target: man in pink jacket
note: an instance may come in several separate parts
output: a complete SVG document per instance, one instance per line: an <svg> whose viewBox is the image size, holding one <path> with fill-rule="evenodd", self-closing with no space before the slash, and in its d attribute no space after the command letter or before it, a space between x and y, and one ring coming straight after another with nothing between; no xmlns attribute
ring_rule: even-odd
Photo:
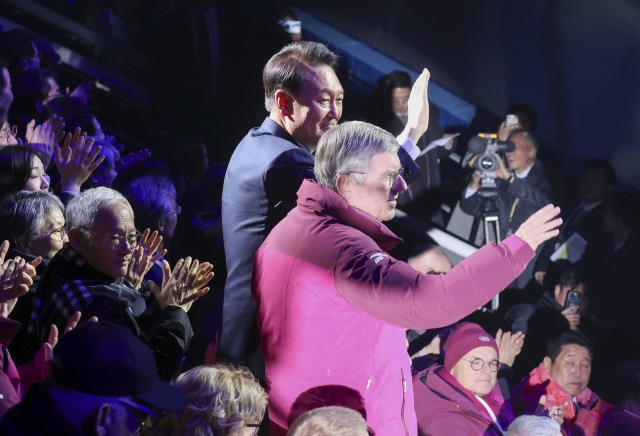
<svg viewBox="0 0 640 436"><path fill-rule="evenodd" d="M321 138L316 155L314 170L318 183L306 179L299 190L297 207L274 228L256 254L252 287L258 306L258 322L265 359L272 435L282 435L295 418L310 409L331 405L340 405L359 410L376 435L417 435L409 359L406 351L404 329L421 329L441 327L455 322L487 302L522 272L539 244L557 234L559 209L549 205L528 219L515 234L498 245L485 246L446 274L425 275L388 255L387 251L400 241L382 222L393 218L398 194L407 189L397 152L399 146L393 135L364 122L347 122L327 131Z"/></svg>

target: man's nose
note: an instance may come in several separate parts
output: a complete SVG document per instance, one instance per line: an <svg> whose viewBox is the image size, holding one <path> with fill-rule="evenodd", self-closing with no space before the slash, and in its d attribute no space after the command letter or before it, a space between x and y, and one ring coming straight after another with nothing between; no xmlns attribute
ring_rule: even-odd
<svg viewBox="0 0 640 436"><path fill-rule="evenodd" d="M408 186L406 182L402 176L398 176L395 184L392 188L393 191L399 192L403 192L407 190Z"/></svg>

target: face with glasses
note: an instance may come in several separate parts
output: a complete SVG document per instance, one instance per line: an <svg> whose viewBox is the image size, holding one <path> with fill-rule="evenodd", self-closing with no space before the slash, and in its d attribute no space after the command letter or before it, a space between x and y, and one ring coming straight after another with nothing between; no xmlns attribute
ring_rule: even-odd
<svg viewBox="0 0 640 436"><path fill-rule="evenodd" d="M495 385L497 380L497 372L499 368L498 354L493 347L486 346L473 349L460 359L451 370L451 375L466 389L476 395L481 396L486 395L491 392Z"/></svg>
<svg viewBox="0 0 640 436"><path fill-rule="evenodd" d="M64 215L60 209L56 207L50 213L45 216L43 224L37 232L37 236L33 237L23 234L19 236L18 242L22 251L35 256L41 256L46 260L51 260L55 254L59 251L68 240L66 231Z"/></svg>
<svg viewBox="0 0 640 436"><path fill-rule="evenodd" d="M90 228L72 228L69 232L69 239L72 246L76 251L80 252L89 265L101 273L114 278L123 277L126 273L129 262L132 256L133 250L139 241L139 234L135 229L133 213L124 203L99 209Z"/></svg>
<svg viewBox="0 0 640 436"><path fill-rule="evenodd" d="M339 176L337 182L338 192L350 205L358 208L381 221L389 221L394 217L398 194L407 189L407 185L402 176L404 174L397 153L385 153L374 154L369 163L369 170L365 172L352 171L345 175Z"/></svg>
<svg viewBox="0 0 640 436"><path fill-rule="evenodd" d="M0 146L5 146L18 145L17 136L17 126L11 126L5 121L0 131Z"/></svg>

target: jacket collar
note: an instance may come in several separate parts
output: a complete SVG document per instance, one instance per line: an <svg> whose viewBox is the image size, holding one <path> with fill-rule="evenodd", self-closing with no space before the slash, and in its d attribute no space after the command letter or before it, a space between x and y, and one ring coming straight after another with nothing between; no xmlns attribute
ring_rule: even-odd
<svg viewBox="0 0 640 436"><path fill-rule="evenodd" d="M261 126L259 131L288 141L296 145L304 150L309 150L300 144L281 126L275 121L269 117L266 117Z"/></svg>
<svg viewBox="0 0 640 436"><path fill-rule="evenodd" d="M304 212L332 216L344 224L354 228L360 231L374 240L383 251L387 252L403 240L393 233L380 221L363 211L355 207L350 206L345 199L335 192L325 187L319 185L313 180L305 179L297 193L298 197L298 208Z"/></svg>

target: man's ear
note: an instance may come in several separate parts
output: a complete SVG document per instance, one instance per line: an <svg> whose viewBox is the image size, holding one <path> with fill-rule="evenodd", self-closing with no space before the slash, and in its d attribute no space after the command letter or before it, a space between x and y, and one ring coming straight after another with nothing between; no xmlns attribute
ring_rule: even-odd
<svg viewBox="0 0 640 436"><path fill-rule="evenodd" d="M109 430L112 426L111 411L112 409L108 403L103 403L100 407L96 413L94 431L96 435L101 436L108 434Z"/></svg>
<svg viewBox="0 0 640 436"><path fill-rule="evenodd" d="M18 245L18 249L23 252L28 253L30 252L30 238L24 233L20 235L19 236L17 241Z"/></svg>
<svg viewBox="0 0 640 436"><path fill-rule="evenodd" d="M289 94L284 91L279 89L275 94L275 102L276 108L280 115L285 118L290 117L293 113L293 100Z"/></svg>
<svg viewBox="0 0 640 436"><path fill-rule="evenodd" d="M81 249L82 243L86 240L86 236L80 228L74 227L68 230L68 234L69 242L74 250L79 253L81 253Z"/></svg>
<svg viewBox="0 0 640 436"><path fill-rule="evenodd" d="M40 102L36 102L36 110L38 113L42 113L44 112L46 108L44 104Z"/></svg>
<svg viewBox="0 0 640 436"><path fill-rule="evenodd" d="M543 360L543 365L546 371L550 372L550 368L552 364L550 357L546 356L545 356Z"/></svg>
<svg viewBox="0 0 640 436"><path fill-rule="evenodd" d="M168 224L167 223L166 219L163 218L158 221L157 226L158 231L160 232L164 231L164 227Z"/></svg>
<svg viewBox="0 0 640 436"><path fill-rule="evenodd" d="M27 60L23 60L20 65L20 70L23 71L27 71L29 68L29 61Z"/></svg>
<svg viewBox="0 0 640 436"><path fill-rule="evenodd" d="M341 174L343 175L339 175L336 181L336 189L339 195L341 195L349 204L351 195L351 190L354 182L353 178L352 178L345 174Z"/></svg>

